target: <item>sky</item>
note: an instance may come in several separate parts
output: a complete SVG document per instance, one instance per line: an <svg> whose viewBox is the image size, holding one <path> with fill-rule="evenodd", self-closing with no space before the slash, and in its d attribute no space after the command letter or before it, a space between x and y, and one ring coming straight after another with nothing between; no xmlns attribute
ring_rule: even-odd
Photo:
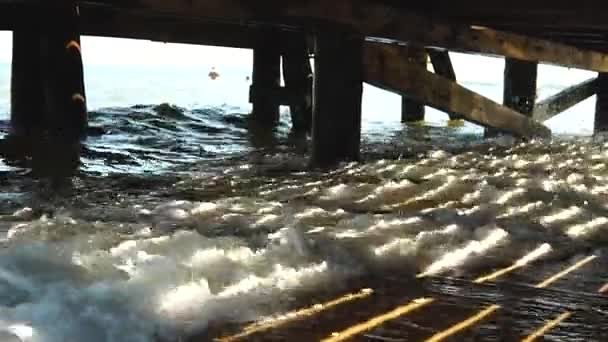
<svg viewBox="0 0 608 342"><path fill-rule="evenodd" d="M223 65L224 67L241 66L252 61L252 50L242 49L201 46L183 44L169 44L140 40L97 37L84 36L82 40L83 62L87 65L150 65L193 66L205 64ZM12 35L10 31L0 31L0 63L6 63L11 61L11 55Z"/></svg>

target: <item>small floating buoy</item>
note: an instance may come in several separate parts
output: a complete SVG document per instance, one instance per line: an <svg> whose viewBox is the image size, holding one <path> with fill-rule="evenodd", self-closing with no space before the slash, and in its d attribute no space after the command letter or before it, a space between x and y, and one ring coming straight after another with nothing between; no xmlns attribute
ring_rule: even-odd
<svg viewBox="0 0 608 342"><path fill-rule="evenodd" d="M220 77L220 75L217 71L216 73L215 67L212 67L212 69L209 73L208 75L211 80L215 80Z"/></svg>

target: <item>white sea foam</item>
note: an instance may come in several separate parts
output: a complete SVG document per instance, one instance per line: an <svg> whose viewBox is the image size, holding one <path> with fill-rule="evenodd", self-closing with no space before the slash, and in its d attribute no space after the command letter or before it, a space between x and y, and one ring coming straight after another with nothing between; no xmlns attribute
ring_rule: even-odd
<svg viewBox="0 0 608 342"><path fill-rule="evenodd" d="M537 142L516 145L507 138L498 144L510 147L510 157L502 159L487 151L455 154L440 149L420 159L346 165L329 176L319 177L304 173L278 179L266 179L265 184L239 190L260 170L254 165L234 167L213 179L242 192L199 201L157 199L148 203L133 196L131 206L108 203L95 211L68 205L53 215L39 216L30 204L1 219L5 234L0 252L0 338L39 342L82 341L152 341L158 336L176 336L205 327L210 322L249 321L281 311L292 294L299 290L325 287L329 283L343 283L347 275L373 271L374 264L413 264L422 275L446 274L489 259L515 262L521 267L544 255L568 247L564 239L590 241L605 235L608 220L603 216L606 167L583 168L580 163L598 163L604 155L595 148L582 149L575 142L544 144ZM179 184L204 189L209 179L202 177ZM541 246L521 259L521 241L528 250ZM564 233L558 240L555 233Z"/></svg>

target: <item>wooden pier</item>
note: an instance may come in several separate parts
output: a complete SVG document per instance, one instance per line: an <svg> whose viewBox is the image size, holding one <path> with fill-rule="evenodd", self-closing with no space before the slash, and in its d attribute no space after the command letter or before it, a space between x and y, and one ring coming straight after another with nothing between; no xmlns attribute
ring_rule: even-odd
<svg viewBox="0 0 608 342"><path fill-rule="evenodd" d="M31 157L34 170L44 175L69 174L78 164L81 143L86 131L86 98L79 36L89 35L246 48L255 50L250 100L253 105L252 120L271 129L278 123L279 105L290 105L294 131L312 135L311 165L326 168L339 162L359 159L362 83L367 82L403 96L402 122L424 120L424 106L432 106L448 113L451 118L460 118L488 127L488 134L503 132L526 138L550 136L550 131L541 122L597 93L596 132L608 129L608 112L605 92L608 69L608 22L598 19L608 12L608 4L598 0L581 3L562 1L512 1L507 4L475 0L408 2L388 0L317 0L295 1L198 0L180 1L158 0L92 0L84 1L0 0L0 30L12 30L14 35L12 78L12 132L4 146L11 146L12 157ZM505 56L504 104L496 103L459 85L447 51ZM539 62L598 71L599 77L569 89L540 103L536 103L536 70ZM281 62L286 85L280 85ZM427 58L432 62L434 73L427 70ZM314 75L308 58L314 58Z"/></svg>
<svg viewBox="0 0 608 342"><path fill-rule="evenodd" d="M253 122L271 131L279 121L279 105L290 105L294 132L311 135L311 167L331 168L341 161L359 160L361 133L361 100L364 81L402 96L402 122L423 121L425 105L436 108L456 117L487 127L488 136L504 133L527 139L551 136L543 122L596 94L595 132L608 131L608 4L607 0L512 0L508 1L456 0L415 1L391 0L0 0L0 30L13 30L13 56L11 86L11 132L0 148L6 158L27 159L35 173L44 177L70 177L79 167L81 144L87 132L87 109L80 35L90 35L253 49L254 61L250 97ZM278 320L228 328L222 326L216 335L199 337L201 341L279 340L332 342L375 338L370 334L411 313L430 309L429 319L445 308L435 294L411 288L404 295L404 287L426 281L426 277L399 284L404 278L386 279L371 277L352 284L353 290L305 307L298 307ZM499 104L458 84L458 72L451 64L449 51L505 57L503 104ZM501 303L479 303L463 310L451 308L453 315L440 329L428 331L412 328L410 340L441 341L465 332L469 328L509 307L508 299ZM535 99L538 62L596 71L599 76L568 88L540 103ZM608 265L606 258L590 255L537 284L524 285L542 297L542 289L593 262ZM570 317L588 312L561 311L545 324L538 324L520 334L530 342ZM508 277L521 266L513 265L457 284L459 289L490 283L500 277ZM397 327L384 340L400 340L404 327ZM586 291L598 296L608 293L608 285ZM433 65L433 73L427 69L427 59ZM281 64L285 83L281 87Z"/></svg>
<svg viewBox="0 0 608 342"><path fill-rule="evenodd" d="M577 281L576 276L591 274L594 266L604 267L607 258L589 255L566 262L546 263L539 261L524 265L515 262L502 268L485 270L478 275L459 278L439 276L420 275L415 279L397 270L392 271L392 276L374 277L361 277L350 282L346 291L338 291L323 298L308 298L308 306L296 307L289 311L277 313L260 321L227 327L212 327L190 341L242 342L249 341L312 341L331 342L354 341L421 341L428 342L451 341L518 341L526 342L541 341L554 330L571 331L576 338L592 341L604 341L604 335L607 283L596 287L588 285L575 291L570 290ZM570 309L555 305L544 310L535 310L531 307L536 300L541 303L551 302L557 292ZM572 332L567 324L577 318L586 323L585 331ZM582 330L580 322L575 328ZM444 292L443 287L450 290Z"/></svg>

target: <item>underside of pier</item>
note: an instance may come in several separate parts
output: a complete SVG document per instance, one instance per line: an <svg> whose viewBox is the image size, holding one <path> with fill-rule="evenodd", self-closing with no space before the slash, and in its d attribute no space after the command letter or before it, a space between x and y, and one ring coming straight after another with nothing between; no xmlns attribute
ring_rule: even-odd
<svg viewBox="0 0 608 342"><path fill-rule="evenodd" d="M14 30L12 142L33 156L40 150L35 141L46 141L38 159L48 158L50 151L61 150L66 165L74 164L79 152L77 146L86 123L86 98L84 92L79 35L89 35L246 48L254 49L254 70L250 99L253 104L252 120L270 128L277 124L279 104L290 105L295 130L312 136L312 166L327 167L341 161L358 159L361 112L361 83L367 82L403 96L402 121L424 120L424 105L448 112L451 118L461 118L487 127L492 134L503 132L526 138L550 136L550 131L541 123L594 94L603 99L603 78L608 69L608 22L596 14L608 11L608 4L602 1L513 1L503 3L475 0L416 2L389 0L313 0L301 1L191 0L187 1L145 0L116 1L112 0L68 1L0 0L0 30ZM459 85L447 51L506 57L504 104L496 103ZM545 101L536 104L536 69L539 62L597 71L600 77L569 88ZM608 118L603 100L597 104L596 131L602 131ZM286 84L283 88L279 83L281 58ZM30 107L32 96L38 96L39 109ZM427 57L435 72L427 71ZM314 75L308 57L314 58Z"/></svg>

